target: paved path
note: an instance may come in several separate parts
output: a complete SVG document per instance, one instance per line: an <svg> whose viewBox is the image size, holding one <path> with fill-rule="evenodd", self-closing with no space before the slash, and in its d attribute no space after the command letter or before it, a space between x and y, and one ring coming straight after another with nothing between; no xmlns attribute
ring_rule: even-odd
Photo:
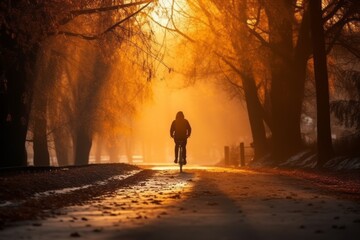
<svg viewBox="0 0 360 240"><path fill-rule="evenodd" d="M319 189L310 182L272 174L220 168L192 168L188 167L185 173L179 174L176 169L158 168L152 178L135 186L130 186L119 190L108 196L104 196L80 206L74 206L61 209L60 215L39 221L23 222L0 232L0 239L70 239L74 238L93 239L179 239L183 240L198 239L303 239L357 239L360 235L360 202L349 201Z"/></svg>

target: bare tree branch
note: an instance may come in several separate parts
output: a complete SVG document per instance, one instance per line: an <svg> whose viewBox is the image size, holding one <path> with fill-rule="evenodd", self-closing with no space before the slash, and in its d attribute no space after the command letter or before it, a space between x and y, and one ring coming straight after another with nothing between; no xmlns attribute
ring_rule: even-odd
<svg viewBox="0 0 360 240"><path fill-rule="evenodd" d="M178 33L180 35L186 39L193 43L197 42L196 41L181 31L177 28L171 28L167 26L165 26L159 23L154 19L150 16L148 15L149 18L156 24L160 27L166 30Z"/></svg>
<svg viewBox="0 0 360 240"><path fill-rule="evenodd" d="M170 21L171 21L175 31L182 36L192 42L195 42L195 40L194 40L178 29L174 21L173 14L174 16L174 6L175 0L172 0L171 10Z"/></svg>
<svg viewBox="0 0 360 240"><path fill-rule="evenodd" d="M116 5L112 6L104 7L89 9L83 9L70 11L69 15L66 17L60 20L58 24L63 25L69 22L78 16L82 15L91 14L96 14L102 12L109 11L118 10L134 6L140 5L157 1L158 0L144 0L142 1L135 2L124 4Z"/></svg>
<svg viewBox="0 0 360 240"><path fill-rule="evenodd" d="M280 51L267 41L254 29L250 28L247 24L248 31L258 39L264 46L269 48L270 49L275 53L286 60L290 60L289 58Z"/></svg>
<svg viewBox="0 0 360 240"><path fill-rule="evenodd" d="M343 39L340 39L338 40L339 44L340 45L347 50L352 54L358 58L359 60L360 58L360 49L357 48L351 44L350 44Z"/></svg>
<svg viewBox="0 0 360 240"><path fill-rule="evenodd" d="M226 57L221 54L215 52L216 55L223 61L234 71L243 79L249 78L247 77L245 73L228 60ZM272 124L269 116L260 102L259 99L258 99L256 103L258 108L260 109L263 119L270 129L272 129ZM236 86L238 87L240 86L229 79L228 78L229 83L236 87Z"/></svg>
<svg viewBox="0 0 360 240"><path fill-rule="evenodd" d="M325 33L329 39L329 43L327 45L327 53L329 53L341 35L341 33L343 29L346 24L353 21L355 19L347 17L351 14L347 13L349 14L344 14L344 17L337 22L328 29L327 29ZM356 22L356 19L355 20Z"/></svg>
<svg viewBox="0 0 360 240"><path fill-rule="evenodd" d="M96 35L87 35L79 33L75 33L66 31L60 31L56 33L51 33L48 35L53 35L57 34L58 35L62 34L68 36L81 38L85 40L95 40L107 33L113 30L117 27L124 22L128 20L139 13L147 7L151 2L148 2L147 4L142 7L138 10L121 20L111 26L105 30L103 32Z"/></svg>
<svg viewBox="0 0 360 240"><path fill-rule="evenodd" d="M334 2L330 4L323 10L323 14L327 12L331 6L335 5L332 10L323 17L323 23L324 23L330 19L335 15L337 11L345 5L345 0L339 0L339 2L338 3L334 3Z"/></svg>

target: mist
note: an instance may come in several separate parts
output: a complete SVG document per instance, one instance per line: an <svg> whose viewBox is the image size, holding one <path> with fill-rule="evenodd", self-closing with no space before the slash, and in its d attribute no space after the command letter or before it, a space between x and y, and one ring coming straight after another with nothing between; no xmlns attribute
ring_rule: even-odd
<svg viewBox="0 0 360 240"><path fill-rule="evenodd" d="M256 2L239 1L235 3L216 1L175 1L162 0L156 3L140 2L130 5L119 5L103 8L107 3L100 3L99 10L83 2L77 16L67 17L56 11L49 11L49 18L62 19L59 26L45 22L46 34L38 29L28 29L30 35L34 35L34 42L28 43L21 36L15 42L30 56L19 60L23 69L18 73L14 63L5 65L2 92L6 108L2 108L3 121L17 126L4 125L8 137L14 135L16 144L5 139L3 150L7 157L4 166L23 165L47 166L84 165L91 163L120 162L139 163L173 163L174 142L169 133L169 128L178 111L182 111L191 124L193 130L187 146L189 164L216 164L224 158L224 146L238 146L242 142L253 146L251 159L262 159L267 156L281 162L321 139L326 139L327 149L331 149L332 136L342 136L347 127L353 127L358 114L347 116L346 106L359 95L348 90L349 85L343 78L344 73L350 79L358 73L354 70L331 64L330 78L336 91L340 90L343 96L330 95L332 109L326 106L318 109L330 109L340 121L340 129L330 122L330 113L319 114L327 120L318 120L315 81L312 70L315 66L311 61L311 40L306 32L297 32L305 19L301 16L292 17L268 19L280 15L276 6L269 5L267 11L261 12L264 6ZM23 87L13 88L18 104L12 104L11 91L7 87L7 79L21 79ZM318 122L327 122L326 137L318 137ZM272 44L289 47L284 56L271 48ZM288 34L277 36L284 21L288 23ZM329 106L328 92L321 96ZM11 147L26 145L20 152ZM332 52L329 56L335 64L335 56ZM21 112L17 120L13 120L16 112ZM17 163L13 163L11 155L16 155ZM4 57L4 62L11 59L10 55ZM118 12L110 10L118 7ZM282 13L293 12L288 9ZM56 10L56 5L49 4Z"/></svg>
<svg viewBox="0 0 360 240"><path fill-rule="evenodd" d="M239 100L235 99L230 99L223 91L218 89L215 84L211 84L202 82L198 82L188 87L180 88L173 87L170 79L157 82L153 84L153 99L144 104L135 122L133 137L140 152L144 157L144 162L163 163L171 163L174 159L174 142L169 133L171 123L175 118L177 112L182 111L190 123L192 130L191 136L188 140L188 161L192 164L214 164L220 161L223 157L224 145L237 145L241 142L249 143L251 140L249 127L246 110Z"/></svg>

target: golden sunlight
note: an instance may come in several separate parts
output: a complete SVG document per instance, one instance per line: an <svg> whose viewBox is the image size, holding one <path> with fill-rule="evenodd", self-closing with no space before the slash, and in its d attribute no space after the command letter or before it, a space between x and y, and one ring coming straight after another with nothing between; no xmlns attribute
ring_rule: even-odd
<svg viewBox="0 0 360 240"><path fill-rule="evenodd" d="M0 239L209 239L348 239L360 234L360 87L359 0L103 0L91 1L55 0L51 1L1 0L0 8Z"/></svg>
<svg viewBox="0 0 360 240"><path fill-rule="evenodd" d="M188 119L193 129L193 133L188 141L189 160L189 164L210 165L218 163L223 156L223 147L226 145L235 145L241 142L251 143L250 132L246 114L242 111L238 111L240 103L236 100L228 98L216 85L200 83L184 88L171 87L171 83L176 80L181 81L185 81L183 76L172 73L165 76L161 82L153 83L153 100L144 104L138 118L134 121L133 142L134 146L137 146L137 151L143 156L144 164L161 164L166 163L173 164L174 146L174 142L169 133L170 125L177 111L183 111L186 119ZM178 169L178 165L174 165L174 169ZM178 58L179 63L183 61Z"/></svg>
<svg viewBox="0 0 360 240"><path fill-rule="evenodd" d="M156 6L152 12L151 12L150 16L154 21L162 26L167 26L169 23L171 19L170 19L172 14L171 14L174 3L173 0L159 0Z"/></svg>
<svg viewBox="0 0 360 240"><path fill-rule="evenodd" d="M174 25L184 25L187 19L180 13L187 11L189 7L187 1L183 0L179 1L171 0L159 0L153 10L149 15L157 27L165 27L170 29L174 28Z"/></svg>

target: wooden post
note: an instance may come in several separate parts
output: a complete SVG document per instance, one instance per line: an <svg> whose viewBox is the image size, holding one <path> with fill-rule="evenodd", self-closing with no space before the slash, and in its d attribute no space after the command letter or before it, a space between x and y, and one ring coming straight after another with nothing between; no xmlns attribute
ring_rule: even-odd
<svg viewBox="0 0 360 240"><path fill-rule="evenodd" d="M240 163L241 167L245 166L245 157L244 144L242 141L240 144Z"/></svg>
<svg viewBox="0 0 360 240"><path fill-rule="evenodd" d="M224 160L225 165L229 165L230 157L230 150L229 146L225 146L224 149L224 153L225 159L224 157L225 162Z"/></svg>

